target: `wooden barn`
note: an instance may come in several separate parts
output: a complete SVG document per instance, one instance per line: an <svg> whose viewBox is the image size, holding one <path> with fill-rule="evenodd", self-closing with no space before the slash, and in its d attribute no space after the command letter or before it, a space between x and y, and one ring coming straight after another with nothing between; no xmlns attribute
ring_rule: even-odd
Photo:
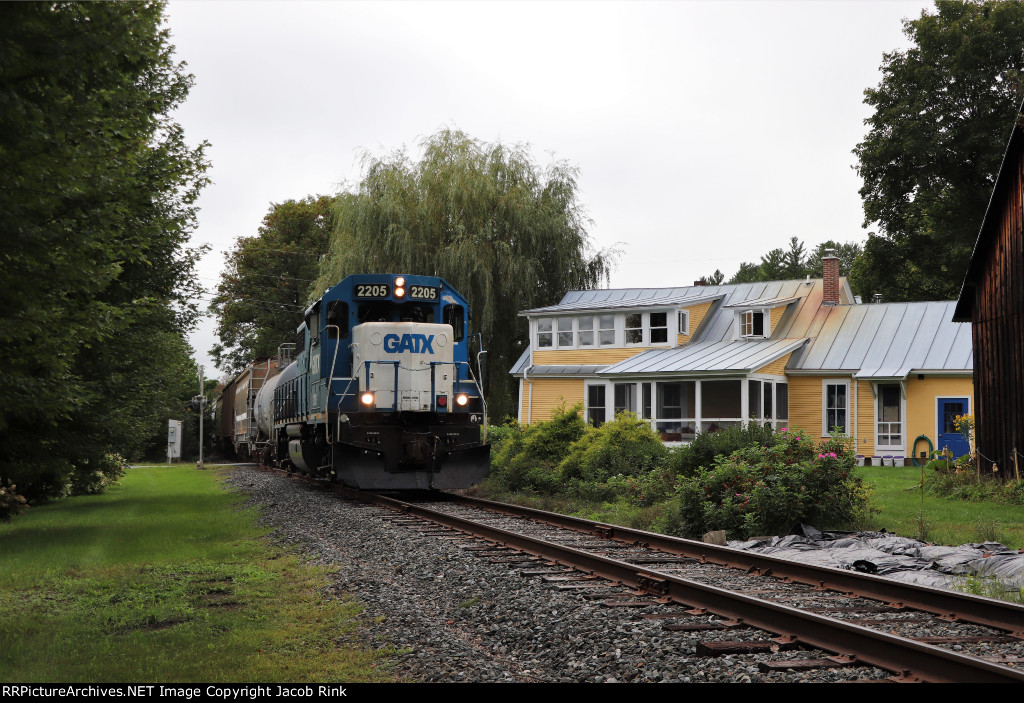
<svg viewBox="0 0 1024 703"><path fill-rule="evenodd" d="M982 471L997 472L1002 479L1018 478L1024 470L1024 326L1024 233L1022 227L1024 199L1024 131L1019 122L1014 127L980 231L954 313L954 322L972 322L973 341L976 437L976 444Z"/></svg>

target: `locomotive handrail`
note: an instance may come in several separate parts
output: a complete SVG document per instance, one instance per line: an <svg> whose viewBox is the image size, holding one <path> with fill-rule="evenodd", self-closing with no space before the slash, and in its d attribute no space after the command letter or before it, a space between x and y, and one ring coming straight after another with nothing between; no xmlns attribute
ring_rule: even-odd
<svg viewBox="0 0 1024 703"><path fill-rule="evenodd" d="M453 389L463 380L459 378L458 370L460 366L465 365L472 376L472 369L468 362L464 361L430 361L431 379L431 410L436 412L437 408L436 405L437 401L435 367L442 365L451 365L455 367L455 377L453 380ZM477 387L479 391L479 384L474 383ZM482 399L482 392L480 396Z"/></svg>

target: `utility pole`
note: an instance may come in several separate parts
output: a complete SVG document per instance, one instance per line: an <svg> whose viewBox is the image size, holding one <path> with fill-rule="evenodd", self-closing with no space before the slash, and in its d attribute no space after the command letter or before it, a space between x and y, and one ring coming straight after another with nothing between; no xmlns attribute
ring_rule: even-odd
<svg viewBox="0 0 1024 703"><path fill-rule="evenodd" d="M203 450L203 440L204 436L203 425L206 405L207 401L204 390L204 368L201 364L199 367L199 384L200 394L197 398L197 402L199 414L199 456L197 468L204 469Z"/></svg>

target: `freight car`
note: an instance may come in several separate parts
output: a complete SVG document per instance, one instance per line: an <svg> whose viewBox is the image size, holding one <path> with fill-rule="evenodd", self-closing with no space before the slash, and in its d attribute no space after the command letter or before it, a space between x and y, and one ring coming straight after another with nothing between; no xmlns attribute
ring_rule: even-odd
<svg viewBox="0 0 1024 703"><path fill-rule="evenodd" d="M485 443L486 409L482 388L470 362L467 301L442 278L416 275L365 274L348 276L307 309L295 340L295 360L279 373L265 375L250 407L257 429L246 450L265 464L332 479L360 489L447 489L473 486L489 474L489 446Z"/></svg>
<svg viewBox="0 0 1024 703"><path fill-rule="evenodd" d="M255 419L255 399L263 384L276 375L291 362L293 344L284 344L279 350L277 358L257 359L227 383L218 395L214 402L215 436L215 451L247 460L254 458L266 442L266 437L261 437Z"/></svg>

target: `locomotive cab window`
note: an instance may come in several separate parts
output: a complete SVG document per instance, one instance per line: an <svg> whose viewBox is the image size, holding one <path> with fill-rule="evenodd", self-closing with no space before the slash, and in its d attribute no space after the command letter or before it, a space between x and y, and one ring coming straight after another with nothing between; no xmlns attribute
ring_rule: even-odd
<svg viewBox="0 0 1024 703"><path fill-rule="evenodd" d="M453 329L454 342L460 342L465 337L465 323L464 325L465 314L463 306L459 305L445 305L443 312L443 323L451 325Z"/></svg>
<svg viewBox="0 0 1024 703"><path fill-rule="evenodd" d="M328 303L327 310L327 315L325 323L327 331L328 339L347 338L349 333L348 326L348 317L349 311L348 304L344 301L335 300Z"/></svg>
<svg viewBox="0 0 1024 703"><path fill-rule="evenodd" d="M371 322L391 322L395 321L395 305L390 301L384 300L382 301L372 301L360 303L358 309L358 323Z"/></svg>
<svg viewBox="0 0 1024 703"><path fill-rule="evenodd" d="M403 322L411 322L434 323L434 308L432 304L409 301L400 305L399 310L400 320Z"/></svg>

